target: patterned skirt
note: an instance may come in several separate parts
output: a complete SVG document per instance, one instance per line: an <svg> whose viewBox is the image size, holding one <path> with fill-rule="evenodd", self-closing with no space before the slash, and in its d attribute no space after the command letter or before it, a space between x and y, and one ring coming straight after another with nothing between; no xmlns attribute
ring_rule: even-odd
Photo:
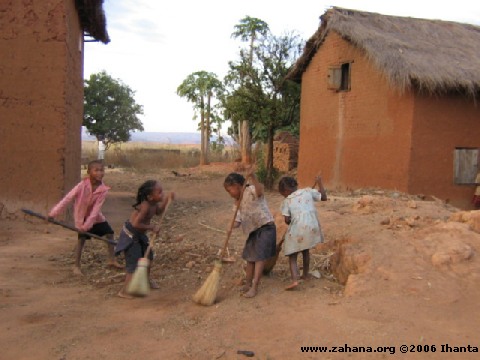
<svg viewBox="0 0 480 360"><path fill-rule="evenodd" d="M274 223L269 223L262 226L254 231L250 233L243 250L242 258L248 262L253 262L258 261L265 260L272 257L276 255L276 227Z"/></svg>

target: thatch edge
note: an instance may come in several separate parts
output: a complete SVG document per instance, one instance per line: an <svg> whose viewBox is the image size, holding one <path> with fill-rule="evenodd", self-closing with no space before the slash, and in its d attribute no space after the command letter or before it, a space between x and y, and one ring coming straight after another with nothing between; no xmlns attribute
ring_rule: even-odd
<svg viewBox="0 0 480 360"><path fill-rule="evenodd" d="M105 14L103 8L103 4L104 0L75 0L75 4L78 12L81 25L85 33L89 35L96 40L107 44L110 40L107 30L106 25L106 19Z"/></svg>
<svg viewBox="0 0 480 360"><path fill-rule="evenodd" d="M300 83L303 74L330 31L334 31L351 44L362 51L366 57L385 77L393 87L403 92L408 89L414 89L428 93L435 93L439 94L452 92L466 94L475 97L480 94L480 75L471 69L480 67L476 58L477 50L472 51L472 45L466 55L471 57L465 61L466 68L447 67L448 72L437 72L425 70L425 63L419 62L419 57L415 58L416 64L410 63L412 56L410 52L407 56L396 56L395 51L403 52L401 40L405 40L405 35L400 33L398 39L399 45L398 50L395 45L382 47L382 41L386 40L380 35L378 36L380 43L371 42L372 38L358 36L353 30L359 26L360 30L375 31L376 24L369 27L368 21L392 23L394 26L412 24L418 27L424 26L442 30L445 35L445 28L451 28L467 38L465 41L473 38L475 46L480 40L480 27L468 24L463 24L438 20L432 20L384 15L340 8L332 7L320 17L321 21L319 28L306 43L302 54L292 68L286 78ZM403 48L407 51L425 50L420 47L416 48L412 45ZM431 58L430 54L435 55L435 51L425 53L426 58ZM450 53L448 59L458 60ZM385 50L384 55L377 50ZM392 66L392 61L397 66Z"/></svg>

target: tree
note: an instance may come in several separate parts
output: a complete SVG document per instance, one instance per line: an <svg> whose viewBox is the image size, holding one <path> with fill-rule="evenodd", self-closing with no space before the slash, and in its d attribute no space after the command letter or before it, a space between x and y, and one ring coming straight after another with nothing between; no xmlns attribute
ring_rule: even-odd
<svg viewBox="0 0 480 360"><path fill-rule="evenodd" d="M251 57L249 53L241 52L239 61L229 63L231 69L224 80L227 86L223 102L227 116L231 119L236 131L242 119L249 119L253 140L260 140L268 144L265 185L270 189L273 184L273 139L275 131L282 128L295 128L299 120L299 106L300 90L299 85L284 79L300 53L302 42L297 35L292 33L281 36L275 36L269 33L260 40Z"/></svg>
<svg viewBox="0 0 480 360"><path fill-rule="evenodd" d="M89 79L84 81L84 109L83 124L87 129L90 134L94 135L99 142L104 144L106 150L112 143L130 141L130 131L144 131L143 125L138 116L143 114L143 107L135 103L134 96L134 92L128 86L117 79L114 79L104 71L95 74L91 74Z"/></svg>
<svg viewBox="0 0 480 360"><path fill-rule="evenodd" d="M270 36L258 49L257 54L259 61L262 65L261 78L261 86L265 94L264 112L265 116L256 124L256 129L260 136L263 131L263 138L268 144L266 175L266 187L270 189L273 185L273 139L276 130L286 127L295 127L299 122L300 86L293 82L285 79L290 69L294 64L300 53L302 42L297 34L292 33L288 33L281 36Z"/></svg>
<svg viewBox="0 0 480 360"><path fill-rule="evenodd" d="M233 38L238 38L242 41L249 42L248 54L246 59L242 50L241 55L243 60L247 59L245 70L241 75L241 81L242 85L251 82L252 72L253 66L255 46L256 41L261 37L265 37L269 32L269 27L267 23L257 18L246 16L234 27L235 31L231 34ZM242 161L243 163L247 164L251 163L251 145L252 141L250 131L250 118L237 119L238 138L240 142Z"/></svg>
<svg viewBox="0 0 480 360"><path fill-rule="evenodd" d="M203 71L199 71L191 74L177 87L177 94L182 97L193 103L193 107L195 112L194 119L196 118L198 111L200 116L201 148L200 162L201 166L209 163L208 156L210 144L210 138L212 131L212 121L219 122L218 117L214 112L212 105L213 98L220 98L223 90L223 86L221 82L214 73Z"/></svg>

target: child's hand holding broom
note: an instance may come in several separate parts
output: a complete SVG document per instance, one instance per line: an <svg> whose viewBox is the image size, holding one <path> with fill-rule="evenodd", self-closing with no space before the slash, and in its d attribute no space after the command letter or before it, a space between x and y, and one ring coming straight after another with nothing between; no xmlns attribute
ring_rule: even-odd
<svg viewBox="0 0 480 360"><path fill-rule="evenodd" d="M321 172L319 172L317 176L316 175L315 180L313 188L315 188L316 185L318 185L318 188L321 195L321 201L325 201L327 200L327 196L326 191L323 185L321 174Z"/></svg>

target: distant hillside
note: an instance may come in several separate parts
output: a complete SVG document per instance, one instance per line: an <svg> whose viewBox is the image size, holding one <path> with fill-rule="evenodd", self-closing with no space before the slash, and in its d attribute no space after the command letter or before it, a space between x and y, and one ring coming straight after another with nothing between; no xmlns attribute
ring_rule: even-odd
<svg viewBox="0 0 480 360"><path fill-rule="evenodd" d="M186 133L178 132L180 133L172 132L136 132L131 135L131 141L148 142L155 142L169 144L200 144L201 140L200 137L200 133Z"/></svg>
<svg viewBox="0 0 480 360"><path fill-rule="evenodd" d="M131 136L131 141L144 142L155 142L167 144L200 144L200 133L178 132L134 132ZM85 128L82 128L82 140L95 140L94 136L89 135Z"/></svg>
<svg viewBox="0 0 480 360"><path fill-rule="evenodd" d="M165 144L201 144L200 132L135 132L131 134L131 141L136 142L155 142ZM85 127L82 127L82 140L96 140L94 136L89 135ZM230 136L224 135L224 137L226 144L233 144L234 142ZM215 141L217 137L216 135L211 137L211 141Z"/></svg>

